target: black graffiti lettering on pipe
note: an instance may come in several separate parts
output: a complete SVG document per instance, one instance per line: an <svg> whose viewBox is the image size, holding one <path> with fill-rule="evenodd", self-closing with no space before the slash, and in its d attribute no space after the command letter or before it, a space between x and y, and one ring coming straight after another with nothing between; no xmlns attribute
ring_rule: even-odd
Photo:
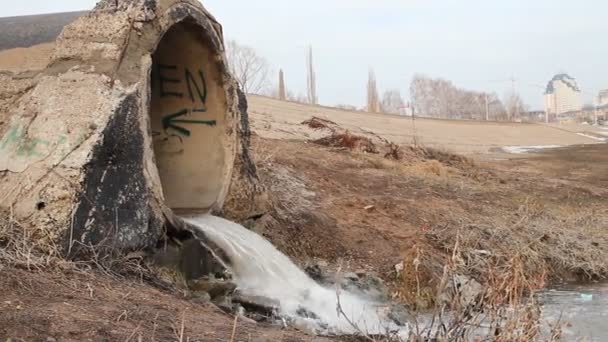
<svg viewBox="0 0 608 342"><path fill-rule="evenodd" d="M161 98L170 96L182 98L183 97L183 93L172 91L167 91L165 88L165 83L178 84L182 82L178 79L174 78L169 78L169 76L164 75L162 71L165 70L177 70L177 66L171 65L157 64L157 77L158 75L160 94Z"/></svg>
<svg viewBox="0 0 608 342"><path fill-rule="evenodd" d="M198 73L200 77L202 84L202 91L189 69L185 67L185 78L189 96L192 102L195 103L195 99L194 95L192 91L192 85L193 85L202 104L205 105L207 96L207 87L203 72L199 68ZM204 108L195 108L192 112L204 112L207 110Z"/></svg>

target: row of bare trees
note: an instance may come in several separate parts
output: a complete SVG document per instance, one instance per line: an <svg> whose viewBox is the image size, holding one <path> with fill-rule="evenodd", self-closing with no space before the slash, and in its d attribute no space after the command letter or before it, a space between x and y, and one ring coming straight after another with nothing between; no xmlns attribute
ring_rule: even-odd
<svg viewBox="0 0 608 342"><path fill-rule="evenodd" d="M452 82L439 78L432 78L422 75L416 75L413 79L410 86L410 96L414 113L419 116L439 118L483 120L520 120L521 115L528 110L520 96L514 92L508 94L504 105L496 93L475 92L456 87Z"/></svg>
<svg viewBox="0 0 608 342"><path fill-rule="evenodd" d="M456 87L452 82L439 78L432 78L422 75L415 75L410 84L410 96L411 104L406 103L398 89L390 89L379 95L375 73L371 68L368 74L366 107L362 109L375 113L403 114L406 107L410 109L412 115L439 118L483 120L517 120L524 119L527 108L520 96L514 91L506 96L504 104L495 93L476 92ZM313 60L312 47L308 47L306 53L306 65L307 87L306 95L295 95L287 89L283 70L279 70L278 87L271 87L269 79L270 70L269 63L262 57L258 55L254 49L231 40L227 45L227 55L229 66L233 74L239 82L244 92L248 93L269 95L280 99L314 104L318 104L317 83ZM351 106L343 106L350 108L355 108Z"/></svg>

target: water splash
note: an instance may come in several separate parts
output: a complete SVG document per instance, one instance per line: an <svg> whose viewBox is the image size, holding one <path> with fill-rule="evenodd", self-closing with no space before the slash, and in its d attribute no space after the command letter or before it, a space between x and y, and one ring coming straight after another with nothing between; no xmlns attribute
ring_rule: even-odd
<svg viewBox="0 0 608 342"><path fill-rule="evenodd" d="M342 310L349 319L338 313L337 306L338 295L335 288L327 288L319 285L269 242L262 237L238 224L210 215L184 219L201 231L224 252L230 261L229 269L233 274L233 279L240 292L250 295L262 296L276 300L280 303L280 315L291 320L301 327L305 327L316 333L341 334L351 334L361 332L368 334L383 334L397 330L404 334L405 327L398 326L388 318L389 307L388 303L380 303L348 292L340 291L339 299ZM312 313L314 315L302 315L302 311Z"/></svg>

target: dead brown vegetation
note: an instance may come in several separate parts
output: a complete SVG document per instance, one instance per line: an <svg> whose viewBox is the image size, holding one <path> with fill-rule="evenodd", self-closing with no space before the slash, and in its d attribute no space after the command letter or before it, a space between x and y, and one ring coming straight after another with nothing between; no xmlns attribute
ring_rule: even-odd
<svg viewBox="0 0 608 342"><path fill-rule="evenodd" d="M379 153L379 152L375 144L368 138L361 136L355 135L349 132L348 130L343 133L339 133L335 132L328 136L313 141L314 143L325 146L346 148L351 150L355 150L367 153Z"/></svg>

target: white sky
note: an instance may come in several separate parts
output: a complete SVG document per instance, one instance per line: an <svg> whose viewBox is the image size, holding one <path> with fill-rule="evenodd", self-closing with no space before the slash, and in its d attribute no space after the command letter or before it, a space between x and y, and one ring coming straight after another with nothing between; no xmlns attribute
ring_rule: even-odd
<svg viewBox="0 0 608 342"><path fill-rule="evenodd" d="M515 87L533 109L542 109L542 93L547 82L555 73L566 72L575 77L584 93L584 102L591 102L593 94L608 86L608 1L601 0L308 0L208 0L202 2L223 25L226 37L254 47L277 70L283 68L288 89L296 93L305 91L305 48L310 43L313 47L320 102L324 104L348 103L361 106L365 100L366 82L369 66L374 68L380 89L398 88L407 96L410 81L415 72L448 79L459 86L473 90L494 91L503 96L512 86L511 77L516 78ZM20 2L0 0L0 16L7 16L89 9L95 4L94 0L29 0Z"/></svg>

